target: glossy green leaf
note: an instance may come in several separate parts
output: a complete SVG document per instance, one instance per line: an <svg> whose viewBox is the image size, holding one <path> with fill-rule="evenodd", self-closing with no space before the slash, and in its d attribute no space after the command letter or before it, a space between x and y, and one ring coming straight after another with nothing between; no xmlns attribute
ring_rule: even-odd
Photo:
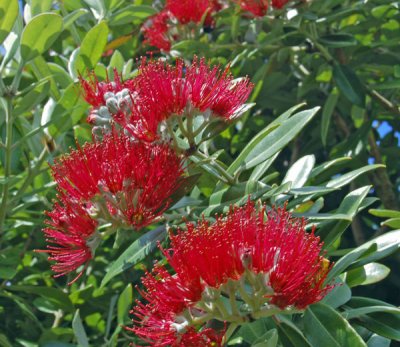
<svg viewBox="0 0 400 347"><path fill-rule="evenodd" d="M129 5L115 12L110 18L110 25L116 26L121 25L125 25L131 23L135 20L143 20L150 16L151 16L157 13L154 7L143 5Z"/></svg>
<svg viewBox="0 0 400 347"><path fill-rule="evenodd" d="M117 318L118 324L125 324L127 320L128 321L129 321L128 312L132 304L132 297L133 299L132 290L132 286L133 285L129 284L128 285L120 295L118 299L117 306Z"/></svg>
<svg viewBox="0 0 400 347"><path fill-rule="evenodd" d="M390 272L389 268L382 264L376 263L370 263L358 268L356 268L351 270L346 273L346 283L351 287L362 285L367 285L372 284L378 282L382 280L388 276Z"/></svg>
<svg viewBox="0 0 400 347"><path fill-rule="evenodd" d="M2 334L0 334L0 346L7 347L12 347L12 346L6 335Z"/></svg>
<svg viewBox="0 0 400 347"><path fill-rule="evenodd" d="M152 230L148 232L142 236L128 247L111 265L101 283L102 287L106 285L110 280L122 272L131 267L148 255L151 251L155 249L157 242L162 240L165 236L165 227L163 226L156 229Z"/></svg>
<svg viewBox="0 0 400 347"><path fill-rule="evenodd" d="M103 21L91 28L85 36L80 47L78 57L76 58L75 67L76 72L84 75L90 70L94 69L96 65L100 59L103 53L107 43L107 39L109 31L107 24Z"/></svg>
<svg viewBox="0 0 400 347"><path fill-rule="evenodd" d="M367 346L370 347L390 347L391 341L391 340L375 334L369 338L367 342Z"/></svg>
<svg viewBox="0 0 400 347"><path fill-rule="evenodd" d="M306 183L313 168L315 164L315 155L307 155L297 160L288 170L285 176L282 181L282 184L289 182L291 183L292 190L296 188L301 188Z"/></svg>
<svg viewBox="0 0 400 347"><path fill-rule="evenodd" d="M295 111L304 106L304 104L300 104L293 107L284 113L267 126L262 130L249 142L230 166L227 170L231 175L240 168L243 163L245 159L264 138L275 129L283 122L289 118Z"/></svg>
<svg viewBox="0 0 400 347"><path fill-rule="evenodd" d="M79 346L82 347L89 347L89 341L82 322L80 315L79 310L76 310L72 322L72 327Z"/></svg>
<svg viewBox="0 0 400 347"><path fill-rule="evenodd" d="M279 336L281 341L285 347L312 347L312 345L307 339L304 335L302 331L298 328L293 323L286 319L280 321L277 323Z"/></svg>
<svg viewBox="0 0 400 347"><path fill-rule="evenodd" d="M321 137L323 145L326 146L328 133L330 128L331 120L334 110L339 99L339 95L338 91L335 87L329 95L326 101L322 110L321 132Z"/></svg>
<svg viewBox="0 0 400 347"><path fill-rule="evenodd" d="M338 177L334 178L328 182L326 184L327 187L338 188L340 188L348 184L354 180L361 175L375 169L385 167L384 165L378 164L373 164L375 165L370 165L357 169L345 174L341 175Z"/></svg>
<svg viewBox="0 0 400 347"><path fill-rule="evenodd" d="M383 222L382 225L388 226L389 227L397 229L398 227L400 230L400 218L392 218Z"/></svg>
<svg viewBox="0 0 400 347"><path fill-rule="evenodd" d="M30 286L14 285L8 287L8 290L17 292L30 293L37 295L49 300L53 304L67 312L73 312L74 307L70 299L67 294L60 290L55 288L40 286Z"/></svg>
<svg viewBox="0 0 400 347"><path fill-rule="evenodd" d="M333 77L339 89L344 96L352 103L361 107L364 107L365 103L365 88L360 81L358 77L352 69L347 66L343 65L335 65L333 69Z"/></svg>
<svg viewBox="0 0 400 347"><path fill-rule="evenodd" d="M390 313L399 315L400 313L400 309L396 307L392 306L365 306L367 307L363 307L351 309L346 309L343 313L342 311L342 316L348 320L351 319L357 318L363 315L373 313L379 312L386 313Z"/></svg>
<svg viewBox="0 0 400 347"><path fill-rule="evenodd" d="M18 15L19 7L18 0L0 0L0 45L8 35L13 27Z"/></svg>
<svg viewBox="0 0 400 347"><path fill-rule="evenodd" d="M252 345L252 347L276 347L278 343L278 333L276 329L273 329L266 332L261 336L254 341Z"/></svg>
<svg viewBox="0 0 400 347"><path fill-rule="evenodd" d="M32 111L34 107L41 103L48 93L49 89L49 84L50 84L48 80L38 82L33 89L23 96L19 103L16 107L14 111L15 116L21 115L23 113L28 111Z"/></svg>
<svg viewBox="0 0 400 347"><path fill-rule="evenodd" d="M62 32L63 24L62 17L54 13L44 13L34 17L26 26L22 32L21 41L21 57L27 62L47 51Z"/></svg>
<svg viewBox="0 0 400 347"><path fill-rule="evenodd" d="M242 152L232 165L228 169L229 172L236 171L237 167L243 170L251 168L257 165L273 156L291 141L311 120L315 116L319 109L319 106L310 110L303 111L298 113L286 120L282 122L282 124L276 128L272 129L268 127L258 135L252 141ZM245 155L241 154L245 151Z"/></svg>
<svg viewBox="0 0 400 347"><path fill-rule="evenodd" d="M326 305L321 303L311 305L306 311L304 317L304 333L307 338L313 345L318 346L341 347L364 347L367 345L352 327L337 311Z"/></svg>
<svg viewBox="0 0 400 347"><path fill-rule="evenodd" d="M370 209L368 212L373 215L378 217L387 218L400 218L400 211L383 209Z"/></svg>
<svg viewBox="0 0 400 347"><path fill-rule="evenodd" d="M352 295L350 287L345 283L338 277L332 285L334 285L334 288L325 296L321 302L333 308L338 308L338 307L343 305L350 300Z"/></svg>
<svg viewBox="0 0 400 347"><path fill-rule="evenodd" d="M341 221L335 224L333 228L331 224L327 225L323 228L317 231L317 235L318 235L323 239L324 243L324 247L328 247L337 239L338 239L351 223L352 219L356 214L361 205L361 204L366 197L370 190L371 186L365 186L367 187L362 187L349 193L343 200L339 207L336 211L335 215L339 214L343 214L348 216Z"/></svg>
<svg viewBox="0 0 400 347"><path fill-rule="evenodd" d="M328 276L328 280L334 278L348 268L351 264L355 263L356 267L382 258L391 254L400 248L400 230L396 230L378 237L356 248L338 260L331 271Z"/></svg>
<svg viewBox="0 0 400 347"><path fill-rule="evenodd" d="M370 298L358 297L353 297L351 301L346 305L354 309L358 309L361 311L353 311L353 316L357 313L357 318L356 322L369 330L387 338L396 340L400 340L400 317L398 308L382 301ZM371 312L367 313L367 311L377 311L375 312ZM351 311L347 313L344 314L351 314ZM365 314L359 314L364 311Z"/></svg>
<svg viewBox="0 0 400 347"><path fill-rule="evenodd" d="M69 29L72 24L74 24L75 21L84 15L89 13L87 9L81 8L82 9L78 9L70 13L63 18L64 26L65 29Z"/></svg>
<svg viewBox="0 0 400 347"><path fill-rule="evenodd" d="M310 175L310 178L316 178L321 175L325 173L333 168L335 168L351 160L353 158L349 157L344 157L340 158L334 159L319 165L315 167L312 171Z"/></svg>
<svg viewBox="0 0 400 347"><path fill-rule="evenodd" d="M345 47L354 46L358 44L358 42L354 37L354 36L349 34L343 33L336 33L338 34L333 34L321 36L319 40L324 46L334 48L338 48Z"/></svg>

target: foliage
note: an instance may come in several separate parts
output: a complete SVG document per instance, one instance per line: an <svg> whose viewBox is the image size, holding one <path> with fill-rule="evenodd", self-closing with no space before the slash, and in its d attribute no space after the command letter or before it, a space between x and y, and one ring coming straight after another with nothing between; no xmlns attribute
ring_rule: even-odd
<svg viewBox="0 0 400 347"><path fill-rule="evenodd" d="M88 107L80 94L78 78L93 70L101 81L112 75L115 68L127 80L135 75L139 58L153 49L152 55L160 54L172 62L177 55L190 62L194 55L205 57L215 64L229 65L234 76L249 76L255 86L249 101L256 104L228 128L217 123L205 136L217 135L206 142L209 158L190 156L194 164L174 205L166 214L179 225L182 216L192 221L203 215L207 218L227 210L231 204L242 205L248 198L278 205L287 202L287 208L297 215L306 217L323 241L327 256L336 262L330 275L339 285L319 303L311 306L302 314L278 315L244 325L232 335L229 346L389 346L391 340L400 341L399 303L396 288L400 280L398 273L389 273L399 267L400 218L398 193L400 189L400 112L399 108L400 64L398 40L400 28L400 10L397 2L388 0L324 0L294 1L259 18L244 15L233 3L215 15L216 22L214 30L200 30L196 37L186 37L173 42L170 53L162 53L144 44L140 28L147 18L158 12L150 0L30 0L19 3L15 0L0 0L0 126L0 197L0 346L125 346L138 340L121 326L131 324L128 312L139 293L134 287L155 259L162 259L155 243L166 238L163 225L150 226L144 234L119 230L116 239L107 238L80 280L68 287L66 278L54 278L45 254L33 251L44 248L43 229L44 210L49 210L56 193L47 163L77 144L92 140L91 128L86 122Z"/></svg>

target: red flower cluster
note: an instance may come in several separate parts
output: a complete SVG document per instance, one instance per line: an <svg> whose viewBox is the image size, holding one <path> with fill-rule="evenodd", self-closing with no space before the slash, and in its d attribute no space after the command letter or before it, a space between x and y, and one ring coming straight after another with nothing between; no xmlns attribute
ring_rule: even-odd
<svg viewBox="0 0 400 347"><path fill-rule="evenodd" d="M183 162L167 144L151 144L136 142L126 135L114 132L104 136L103 141L87 144L56 160L51 167L54 178L58 185L60 203L55 201L53 211L47 213L51 220L45 222L50 226L43 230L49 244L46 250L38 251L49 253L49 260L57 262L51 267L58 276L64 275L88 263L101 239L96 230L100 222L112 222L117 225L131 226L137 230L155 221L171 204L171 196L179 186L183 170ZM82 270L71 283L81 276Z"/></svg>
<svg viewBox="0 0 400 347"><path fill-rule="evenodd" d="M181 158L178 157L168 145L150 145L139 142L133 142L128 136L112 134L105 136L102 142L87 144L56 161L52 167L53 175L60 189L71 199L89 204L88 209L94 214L98 213L105 219L115 219L133 227L139 229L149 224L166 210L171 202L170 196L174 193L179 184L179 179L183 173Z"/></svg>
<svg viewBox="0 0 400 347"><path fill-rule="evenodd" d="M56 202L52 211L46 214L51 218L45 222L50 226L43 230L48 243L47 250L39 251L49 253L49 260L57 262L52 266L52 270L57 273L56 277L64 275L77 269L88 262L92 258L94 250L97 247L95 234L98 223L93 219L89 215L80 203L72 201L63 196L59 196L61 203ZM76 281L82 275L83 271L82 269L76 278L70 282L70 284Z"/></svg>
<svg viewBox="0 0 400 347"><path fill-rule="evenodd" d="M239 0L239 4L241 8L245 11L251 12L254 16L258 17L262 17L266 15L268 8L268 0Z"/></svg>
<svg viewBox="0 0 400 347"><path fill-rule="evenodd" d="M211 27L215 24L212 15L220 10L222 7L217 0L167 0L165 8L161 12L149 18L142 27L142 31L144 35L144 42L161 50L168 52L171 48L171 41L179 37L184 37L188 35L187 29L182 31L181 25L186 26L190 23L199 24L203 23L205 27ZM189 35L193 34L193 28Z"/></svg>
<svg viewBox="0 0 400 347"><path fill-rule="evenodd" d="M268 10L270 0L236 0L240 6L244 11L250 12L253 16L257 17L261 17L265 16ZM281 9L282 8L290 1L288 0L271 0L271 4L273 8Z"/></svg>
<svg viewBox="0 0 400 347"><path fill-rule="evenodd" d="M149 18L142 27L142 31L145 39L144 43L158 48L164 51L170 51L171 47L171 42L169 36L169 23L171 19L170 13L167 11L163 11Z"/></svg>
<svg viewBox="0 0 400 347"><path fill-rule="evenodd" d="M189 0L167 0L166 5L166 9L182 24L187 24L191 22L197 23L201 22L204 16L209 16L213 9L213 5L212 1L208 0L195 0L197 1Z"/></svg>
<svg viewBox="0 0 400 347"><path fill-rule="evenodd" d="M147 304L137 303L132 312L136 317L135 326L129 329L154 346L179 345L174 344L194 329L204 334L200 327L204 326L208 316L228 322L242 319L243 323L250 316L257 317L272 310L304 309L309 305L322 299L331 288L324 283L331 266L325 266L327 261L320 255L322 244L314 234L305 232L305 220L294 219L283 208L270 211L265 221L264 209L257 210L250 201L245 207L232 209L225 217L218 217L214 225L202 219L197 226L187 223L187 231L180 230L176 235L172 235L170 249L162 250L175 274L170 274L165 267L158 265L142 279L145 290L141 292ZM240 295L250 309L232 318L230 312L238 312L239 308L228 309L226 314L213 310L222 292L235 298Z"/></svg>
<svg viewBox="0 0 400 347"><path fill-rule="evenodd" d="M92 104L93 108L90 114L96 114L102 122L112 119L122 127L141 140L152 141L159 137L158 131L161 122L175 115L193 115L201 113L211 116L221 117L225 120L235 119L243 113L246 107L244 103L247 99L253 87L248 78L238 81L234 80L227 67L223 72L218 66L211 67L204 60L195 58L191 65L185 65L183 61L178 59L174 67L160 60L147 62L143 60L138 72L138 76L131 80L121 84L119 76L115 85L116 89L108 93L102 93L103 85L88 84L85 80L82 84L85 91L86 101ZM102 106L108 106L104 110L98 103L101 96L104 100ZM110 97L111 93L115 97Z"/></svg>
<svg viewBox="0 0 400 347"><path fill-rule="evenodd" d="M283 8L290 0L271 0L272 4L273 7L279 9Z"/></svg>

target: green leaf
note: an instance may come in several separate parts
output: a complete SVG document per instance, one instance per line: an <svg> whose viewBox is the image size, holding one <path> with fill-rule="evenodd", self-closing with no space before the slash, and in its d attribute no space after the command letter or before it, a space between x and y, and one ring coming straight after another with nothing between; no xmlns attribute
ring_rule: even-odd
<svg viewBox="0 0 400 347"><path fill-rule="evenodd" d="M391 254L400 248L400 230L396 230L378 237L356 248L338 260L328 275L328 281L340 274L352 264L355 263L356 267L382 258Z"/></svg>
<svg viewBox="0 0 400 347"><path fill-rule="evenodd" d="M400 218L393 218L389 219L383 222L382 225L387 226L393 228L400 228Z"/></svg>
<svg viewBox="0 0 400 347"><path fill-rule="evenodd" d="M128 285L120 295L118 299L117 308L117 320L119 324L125 324L129 318L127 312L128 314L129 309L132 304L132 297L133 299L132 290L132 286L133 285L129 284Z"/></svg>
<svg viewBox="0 0 400 347"><path fill-rule="evenodd" d="M373 215L378 217L389 218L400 218L400 211L393 210L379 209L370 209L368 212Z"/></svg>
<svg viewBox="0 0 400 347"><path fill-rule="evenodd" d="M62 32L63 24L62 17L54 13L44 13L34 17L26 26L22 32L21 41L21 56L26 63L39 55L43 54L54 42Z"/></svg>
<svg viewBox="0 0 400 347"><path fill-rule="evenodd" d="M362 84L353 70L347 66L343 65L335 65L333 69L333 77L337 86L342 93L348 100L354 104L364 108L365 104L365 88Z"/></svg>
<svg viewBox="0 0 400 347"><path fill-rule="evenodd" d="M330 307L321 303L316 304L312 305L306 310L303 320L304 324L304 333L307 338L313 345L318 346L341 347L364 347L367 345L352 327L340 314Z"/></svg>
<svg viewBox="0 0 400 347"><path fill-rule="evenodd" d="M375 283L380 281L387 277L390 273L390 269L384 265L377 263L370 263L361 267L348 271L346 275L346 283L351 287L362 285L367 285Z"/></svg>
<svg viewBox="0 0 400 347"><path fill-rule="evenodd" d="M354 37L353 35L352 35L344 33L340 34L333 34L325 35L320 37L319 40L324 46L334 48L338 48L345 47L354 46L358 44L358 42Z"/></svg>
<svg viewBox="0 0 400 347"><path fill-rule="evenodd" d="M312 171L310 175L310 178L314 178L320 176L318 175L324 174L327 170L339 165L340 165L352 159L351 157L343 157L341 158L333 159L333 160L326 162L315 167Z"/></svg>
<svg viewBox="0 0 400 347"><path fill-rule="evenodd" d="M263 334L263 335L256 339L252 345L252 347L276 347L278 343L278 333L276 329L271 329Z"/></svg>
<svg viewBox="0 0 400 347"><path fill-rule="evenodd" d="M253 322L244 324L240 327L239 331L235 334L235 336L239 336L243 338L243 340L250 344L254 343L257 339L263 335L267 329L267 325L266 327L265 322L262 318Z"/></svg>
<svg viewBox="0 0 400 347"><path fill-rule="evenodd" d="M330 223L320 229L317 233L321 238L324 242L324 248L328 248L336 239L340 237L350 224L353 218L356 214L361 204L369 192L371 187L372 186L365 186L367 187L362 187L349 193L343 200L335 214L343 214L347 216L344 220L340 221L333 228Z"/></svg>
<svg viewBox="0 0 400 347"><path fill-rule="evenodd" d="M33 89L26 94L22 96L22 98L17 105L14 111L15 116L21 115L23 113L28 111L32 111L34 107L41 103L47 95L49 91L49 82L46 78L45 80L39 82L35 85Z"/></svg>
<svg viewBox="0 0 400 347"><path fill-rule="evenodd" d="M80 347L89 347L89 341L82 322L81 317L80 319L79 308L75 313L74 317L72 321L72 327L79 346Z"/></svg>
<svg viewBox="0 0 400 347"><path fill-rule="evenodd" d="M89 11L83 8L79 9L78 9L68 14L63 18L64 26L65 29L69 29L70 26L75 23L77 19L84 15L89 13Z"/></svg>
<svg viewBox="0 0 400 347"><path fill-rule="evenodd" d="M331 118L339 98L339 94L337 89L335 88L334 88L327 99L324 106L322 111L321 132L321 139L324 146L326 146L326 142L331 122Z"/></svg>
<svg viewBox="0 0 400 347"><path fill-rule="evenodd" d="M334 308L336 308L343 305L350 300L352 295L351 290L347 284L345 283L338 277L334 283L331 283L336 286L325 296L321 302L325 304Z"/></svg>
<svg viewBox="0 0 400 347"><path fill-rule="evenodd" d="M379 168L385 167L384 165L380 164L376 164L372 165L369 165L352 171L348 173L342 175L329 181L326 185L328 187L336 188L340 188L348 184L354 180L361 175L372 170Z"/></svg>
<svg viewBox="0 0 400 347"><path fill-rule="evenodd" d="M107 43L107 38L109 31L107 24L103 21L91 28L84 38L80 47L78 56L75 62L75 69L77 73L84 75L90 70L94 69L96 65L100 59L103 53Z"/></svg>
<svg viewBox="0 0 400 347"><path fill-rule="evenodd" d="M287 120L283 121L281 125L271 130L271 126L266 128L249 143L235 161L227 170L231 173L240 168L243 170L251 168L259 164L273 156L289 143L304 127L315 116L319 109L319 107L297 113Z"/></svg>
<svg viewBox="0 0 400 347"><path fill-rule="evenodd" d="M266 136L279 126L281 122L283 122L289 118L295 111L304 106L304 104L299 104L289 109L261 131L246 145L232 164L227 168L228 173L233 174L239 169L242 164L244 160L253 150L264 138Z"/></svg>
<svg viewBox="0 0 400 347"><path fill-rule="evenodd" d="M30 293L38 295L50 301L56 307L68 312L73 312L74 307L68 295L60 290L55 288L48 287L42 286L30 286L15 285L7 287L8 290L13 291L19 292Z"/></svg>
<svg viewBox="0 0 400 347"><path fill-rule="evenodd" d="M391 341L391 340L375 334L371 336L367 342L367 346L370 347L390 347Z"/></svg>
<svg viewBox="0 0 400 347"><path fill-rule="evenodd" d="M378 306L369 306L358 308L352 309L348 309L341 313L344 318L348 320L351 319L357 318L363 315L373 313L379 312L386 313L390 313L399 315L400 313L400 309L396 307L392 306L380 306L376 305Z"/></svg>
<svg viewBox="0 0 400 347"><path fill-rule="evenodd" d="M353 297L351 301L348 302L346 306L356 309L365 308L369 310L375 310L372 306L383 306L387 308L375 308L381 312L374 312L361 315L357 318L357 323L374 332L389 339L400 340L400 320L399 309L396 307L379 300L361 297Z"/></svg>
<svg viewBox="0 0 400 347"><path fill-rule="evenodd" d="M156 229L150 231L145 234L133 243L121 254L117 260L112 263L101 283L101 287L103 287L114 277L129 268L133 266L141 260L151 252L156 246L158 241L161 241L165 236L165 225Z"/></svg>
<svg viewBox="0 0 400 347"><path fill-rule="evenodd" d="M0 0L0 45L8 35L13 27L18 15L19 7L18 0Z"/></svg>
<svg viewBox="0 0 400 347"><path fill-rule="evenodd" d="M289 182L291 183L292 190L296 188L302 188L307 181L312 170L315 164L315 155L307 155L297 160L288 170L283 180L282 179L282 184Z"/></svg>
<svg viewBox="0 0 400 347"><path fill-rule="evenodd" d="M279 336L281 341L285 347L313 347L307 340L302 331L299 330L292 322L287 319L282 320L277 323L278 327Z"/></svg>
<svg viewBox="0 0 400 347"><path fill-rule="evenodd" d="M135 20L143 20L157 13L156 9L151 6L141 5L129 5L117 11L110 17L109 22L110 26L125 25L131 23Z"/></svg>
<svg viewBox="0 0 400 347"><path fill-rule="evenodd" d="M6 335L2 334L0 334L0 346L5 347L12 347L12 346Z"/></svg>

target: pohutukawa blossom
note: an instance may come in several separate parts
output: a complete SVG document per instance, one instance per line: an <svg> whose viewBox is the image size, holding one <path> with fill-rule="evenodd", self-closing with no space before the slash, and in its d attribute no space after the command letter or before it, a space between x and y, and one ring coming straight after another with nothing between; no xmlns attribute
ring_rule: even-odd
<svg viewBox="0 0 400 347"><path fill-rule="evenodd" d="M245 11L247 11L251 13L256 17L261 17L265 16L268 10L268 0L238 0L238 2L241 8Z"/></svg>
<svg viewBox="0 0 400 347"><path fill-rule="evenodd" d="M62 196L58 196L60 201L55 203L51 212L46 212L50 219L44 222L49 226L43 230L48 243L47 250L43 250L37 251L49 253L49 260L55 262L51 269L56 273L55 277L65 275L77 269L81 266L87 264L92 259L95 249L99 243L99 239L96 234L97 222L91 217L80 203L74 202ZM69 284L73 283L83 274L84 267L75 278Z"/></svg>
<svg viewBox="0 0 400 347"><path fill-rule="evenodd" d="M215 7L214 1L206 0L195 0L197 1L189 0L167 0L166 5L166 9L170 11L175 18L182 24L187 24L191 22L200 23L205 16L209 17L214 9Z"/></svg>
<svg viewBox="0 0 400 347"><path fill-rule="evenodd" d="M152 61L143 60L138 70L138 74L134 79L121 83L121 78L116 74L114 82L81 81L85 94L85 98L93 107L88 121L97 124L93 131L95 136L110 132L113 124L118 126L137 139L151 142L160 138L169 141L171 135L165 136L168 128L164 122L176 117L191 118L201 115L204 121L202 124L206 125L215 118L227 121L235 119L248 109L249 105L245 104L253 86L247 77L236 81L229 71L229 67L222 70L219 66L211 66L202 59L195 57L192 65L187 65L179 58L174 66L160 60ZM188 129L184 132L190 136L196 129Z"/></svg>
<svg viewBox="0 0 400 347"><path fill-rule="evenodd" d="M272 6L275 8L280 9L284 7L289 1L290 0L272 0Z"/></svg>
<svg viewBox="0 0 400 347"><path fill-rule="evenodd" d="M110 81L107 77L107 80L102 82L98 81L97 77L92 72L89 76L90 79L86 80L81 77L79 78L83 92L84 99L94 108L106 105L108 93L116 94L126 89L130 92L134 92L132 80L122 81L121 77L115 69L114 71L114 80Z"/></svg>
<svg viewBox="0 0 400 347"><path fill-rule="evenodd" d="M249 96L253 86L247 77L240 80L235 80L229 71L229 67L223 70L218 66L213 67L206 63L205 59L194 58L192 65L186 65L179 58L174 66L160 60L154 61L143 60L138 75L134 80L138 95L137 102L133 107L131 124L141 124L141 132L145 128L147 133L155 135L161 122L173 116L180 116L193 117L200 114L206 119L213 117L219 117L226 121L232 120L238 117L247 110L248 105L244 104Z"/></svg>
<svg viewBox="0 0 400 347"><path fill-rule="evenodd" d="M322 243L313 232L306 233L304 220L294 218L283 208L273 209L265 215L265 208L256 209L250 201L246 206L239 208L232 208L226 216L217 217L216 222L212 224L202 219L197 225L187 224L187 231L179 230L175 235L171 235L171 247L163 251L174 274L161 265L156 265L152 273L148 273L142 280L145 289L141 293L147 304L138 303L132 312L136 317L135 325L131 330L154 346L174 345L171 340L180 341L182 336L193 329L201 332L207 322L213 319L229 323L244 323L250 320L273 315L279 313L291 313L304 309L309 305L322 299L332 287L324 283L331 266L321 254ZM224 297L229 298L230 307L226 307L228 301Z"/></svg>
<svg viewBox="0 0 400 347"><path fill-rule="evenodd" d="M169 22L171 19L171 14L167 11L163 11L149 18L144 24L141 29L143 33L145 38L144 43L158 48L161 50L168 52L171 48L171 42L168 31L170 30Z"/></svg>
<svg viewBox="0 0 400 347"><path fill-rule="evenodd" d="M115 69L114 72L114 80L98 81L97 77L92 73L87 81L80 76L80 82L85 101L92 106L87 121L94 126L92 134L101 136L105 133L110 132L113 119L123 119L127 104L131 104L133 98L135 94L133 80L122 81L122 78Z"/></svg>
<svg viewBox="0 0 400 347"><path fill-rule="evenodd" d="M146 144L139 142L135 142L129 137L123 134L116 135L115 132L105 136L102 141L85 145L56 160L51 169L54 177L60 189L73 200L85 203L89 213L95 217L118 223L138 229L151 223L167 209L171 202L171 196L179 186L181 177L183 173L183 162L167 144Z"/></svg>

